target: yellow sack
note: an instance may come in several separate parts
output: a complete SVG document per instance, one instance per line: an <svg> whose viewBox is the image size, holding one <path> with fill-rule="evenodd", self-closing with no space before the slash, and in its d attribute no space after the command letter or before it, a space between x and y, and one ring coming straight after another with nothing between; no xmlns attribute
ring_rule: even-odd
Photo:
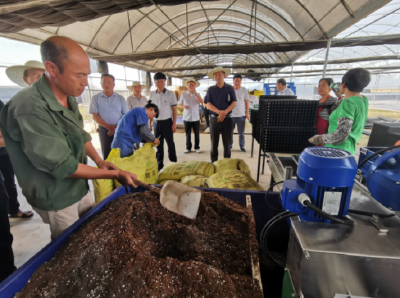
<svg viewBox="0 0 400 298"><path fill-rule="evenodd" d="M92 182L93 182L95 197L95 203L97 204L100 202L111 193L114 189L114 181L111 179L93 179Z"/></svg>
<svg viewBox="0 0 400 298"><path fill-rule="evenodd" d="M233 189L254 190L258 190L263 191L264 189L247 173L237 170L234 171L215 174L209 177L207 183L210 188L220 188Z"/></svg>
<svg viewBox="0 0 400 298"><path fill-rule="evenodd" d="M92 182L94 187L95 199L95 203L97 204L100 202L106 197L115 189L114 182L112 179L93 179ZM119 157L120 155L119 149L112 149L106 161L110 162L114 162L113 161L115 157Z"/></svg>
<svg viewBox="0 0 400 298"><path fill-rule="evenodd" d="M156 184L158 180L158 165L156 155L156 153L153 148L155 145L151 143L146 143L144 146L135 151L134 155L133 156L137 157L145 161L145 177L143 181L150 184Z"/></svg>
<svg viewBox="0 0 400 298"><path fill-rule="evenodd" d="M243 159L238 159L224 158L224 159L214 162L215 168L215 174L229 172L237 170L239 170L250 174L250 169Z"/></svg>
<svg viewBox="0 0 400 298"><path fill-rule="evenodd" d="M203 187L203 188L207 187L207 183L208 177L203 176L199 175L190 175L183 177L180 182L182 184L192 187Z"/></svg>
<svg viewBox="0 0 400 298"><path fill-rule="evenodd" d="M159 175L159 181L168 180L179 180L184 177L190 175L199 175L209 177L215 173L215 166L211 163L199 161L183 161L185 162L171 163L167 164Z"/></svg>
<svg viewBox="0 0 400 298"><path fill-rule="evenodd" d="M137 179L145 182L146 161L134 154L134 155L123 158L120 157L120 151L117 149L113 149L109 156L110 158L109 162L110 161L112 162L121 170L127 171L137 175ZM121 184L116 180L114 180L115 187L119 187ZM115 150L118 152L113 152Z"/></svg>

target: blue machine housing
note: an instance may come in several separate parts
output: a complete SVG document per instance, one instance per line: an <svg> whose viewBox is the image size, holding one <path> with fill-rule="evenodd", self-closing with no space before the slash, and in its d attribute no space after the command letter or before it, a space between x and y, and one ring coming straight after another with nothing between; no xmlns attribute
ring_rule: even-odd
<svg viewBox="0 0 400 298"><path fill-rule="evenodd" d="M303 206L298 200L299 194L306 193L310 198L312 203L317 207L322 210L324 200L325 192L340 192L341 194L339 213L336 217L341 218L348 213L349 206L352 189L357 171L357 164L354 158L349 152L334 148L322 147L313 147L305 149L300 155L297 174L297 179L283 181L282 202L284 208L292 212L299 213L300 218L307 221L322 222L331 222L318 214L307 207Z"/></svg>
<svg viewBox="0 0 400 298"><path fill-rule="evenodd" d="M366 178L368 189L372 197L386 207L396 211L400 211L400 149L396 149L371 158L359 169L359 174ZM360 149L360 155L359 164L368 157L383 148L371 147L365 147Z"/></svg>

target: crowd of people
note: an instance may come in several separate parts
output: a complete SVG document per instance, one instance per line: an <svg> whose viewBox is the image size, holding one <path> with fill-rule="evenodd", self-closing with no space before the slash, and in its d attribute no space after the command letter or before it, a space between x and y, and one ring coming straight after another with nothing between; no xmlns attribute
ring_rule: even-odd
<svg viewBox="0 0 400 298"><path fill-rule="evenodd" d="M106 160L112 148L119 148L122 157L131 156L143 141L157 144L156 153L159 170L164 167L164 139L168 147L168 157L171 162L177 162L174 134L177 128L177 104L184 110L183 117L186 136L186 147L184 153L190 153L193 148L196 153L201 153L199 132L200 128L199 107L204 104L211 143L210 155L212 163L217 161L220 134L222 138L225 158L230 158L233 141L233 132L236 126L239 133L239 148L245 153L245 122L249 117L249 93L242 85L242 77L235 73L232 87L223 80L232 73L230 69L217 67L207 75L217 83L210 87L204 99L196 92L199 82L192 78L183 82L187 90L177 99L174 93L165 87L166 77L161 71L154 75L156 91L150 91L148 100L142 94L143 85L135 81L127 88L134 93L126 99L114 92L115 78L109 74L103 74L101 78L102 91L91 98L90 112L97 124L103 158L98 154L91 141L91 136L83 128L83 121L75 97L80 96L88 84L90 69L89 59L82 47L69 38L54 35L43 42L40 47L42 62L27 61L26 65L7 69L7 75L17 84L26 87L19 92L5 105L0 101L0 207L0 253L1 263L0 282L15 269L11 247L12 239L8 217L30 218L33 212L19 210L14 174L28 202L45 223L49 224L53 240L95 205L86 179L113 179L125 186L136 187L137 175L119 169ZM359 94L370 81L369 71L360 68L350 70L343 77L340 91L345 100L339 100L330 96L332 80L324 77L319 83L318 92L321 96L317 126L318 134L310 139L312 144L340 148L355 154L355 145L359 139L366 121L369 100ZM279 79L277 83L278 95L293 95L293 91L287 88L285 79ZM87 165L87 157L91 158L98 167L92 167ZM191 138L192 129L194 133L194 147Z"/></svg>

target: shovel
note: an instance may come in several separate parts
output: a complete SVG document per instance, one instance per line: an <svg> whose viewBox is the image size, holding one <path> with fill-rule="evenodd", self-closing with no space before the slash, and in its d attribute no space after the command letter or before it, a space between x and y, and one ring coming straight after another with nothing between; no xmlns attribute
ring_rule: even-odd
<svg viewBox="0 0 400 298"><path fill-rule="evenodd" d="M161 189L154 186L138 180L136 180L135 183L140 186L144 188L148 189L152 192L160 195L160 202L163 207L170 211L186 217L190 219L195 219L197 214L200 202L201 196L201 191L197 189L187 186L171 180L166 182Z"/></svg>

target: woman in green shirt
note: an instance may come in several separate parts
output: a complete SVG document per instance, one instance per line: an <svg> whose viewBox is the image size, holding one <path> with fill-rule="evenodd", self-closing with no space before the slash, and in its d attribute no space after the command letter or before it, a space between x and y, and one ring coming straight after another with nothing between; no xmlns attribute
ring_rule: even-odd
<svg viewBox="0 0 400 298"><path fill-rule="evenodd" d="M362 68L356 68L350 70L343 76L341 86L341 93L345 95L345 99L341 103L339 107L329 116L329 129L327 134L317 135L309 139L310 142L316 145L324 144L325 147L329 147L338 148L349 152L354 155L355 153L356 145L360 138L367 120L368 108L368 99L359 93L370 83L370 72Z"/></svg>

